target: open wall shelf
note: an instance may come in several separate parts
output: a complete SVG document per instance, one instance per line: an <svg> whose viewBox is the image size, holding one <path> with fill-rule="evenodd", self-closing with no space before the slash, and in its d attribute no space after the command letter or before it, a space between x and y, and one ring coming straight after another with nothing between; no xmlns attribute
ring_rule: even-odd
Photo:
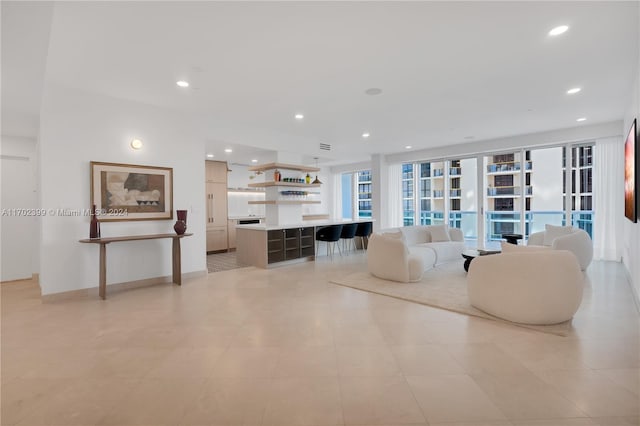
<svg viewBox="0 0 640 426"><path fill-rule="evenodd" d="M267 164L256 166L251 167L247 170L252 171L265 171L269 170L282 169L298 171L305 172L319 172L321 168L298 165L282 163L267 163Z"/></svg>
<svg viewBox="0 0 640 426"><path fill-rule="evenodd" d="M268 182L249 183L248 186L254 188L271 187L275 186L288 187L320 187L320 184L315 184L311 183L307 184L305 183L289 182L285 182L281 181L277 182L270 181Z"/></svg>

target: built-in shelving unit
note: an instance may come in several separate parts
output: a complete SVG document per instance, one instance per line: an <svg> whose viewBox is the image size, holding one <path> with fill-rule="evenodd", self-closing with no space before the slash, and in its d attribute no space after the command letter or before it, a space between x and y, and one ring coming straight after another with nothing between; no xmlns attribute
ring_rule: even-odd
<svg viewBox="0 0 640 426"><path fill-rule="evenodd" d="M318 204L322 203L314 197L320 192L310 192L302 189L320 188L321 183L306 183L305 178L300 176L306 174L308 179L309 173L319 172L320 168L287 163L274 162L255 166L248 169L257 172L273 173L272 181L250 183L248 187L264 189L265 193L265 200L248 201L249 204L256 204L265 205L265 221L267 225L286 225L292 223L299 223L302 219L302 205L309 204ZM291 245L289 251L295 251Z"/></svg>

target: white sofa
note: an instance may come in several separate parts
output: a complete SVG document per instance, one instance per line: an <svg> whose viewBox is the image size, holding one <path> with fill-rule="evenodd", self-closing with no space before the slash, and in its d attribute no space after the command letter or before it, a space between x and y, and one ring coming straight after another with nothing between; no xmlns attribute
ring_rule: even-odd
<svg viewBox="0 0 640 426"><path fill-rule="evenodd" d="M529 246L545 246L557 250L567 250L573 253L578 260L581 270L585 271L593 259L593 245L588 233L581 229L570 227L563 227L550 225L546 225L546 230L541 232L533 233L529 236L528 243Z"/></svg>
<svg viewBox="0 0 640 426"><path fill-rule="evenodd" d="M370 236L367 251L367 258L368 270L372 275L383 279L401 282L414 282L420 280L425 269L422 256L410 253L409 249L404 239L400 234L394 235L390 233L385 234L375 233Z"/></svg>
<svg viewBox="0 0 640 426"><path fill-rule="evenodd" d="M379 231L380 233L401 232L411 253L418 255L422 258L426 270L430 269L436 265L456 260L461 260L461 254L464 249L464 238L461 230L456 228L452 228L442 225L437 225L423 226L418 225L392 228ZM441 241L443 239L443 231L449 241ZM441 238L435 238L436 235Z"/></svg>
<svg viewBox="0 0 640 426"><path fill-rule="evenodd" d="M477 308L494 316L518 323L542 325L559 323L571 319L579 307L582 300L584 279L576 258L570 251L545 249L537 250L530 249L517 252L511 252L495 255L477 257L471 262L467 277L469 302Z"/></svg>
<svg viewBox="0 0 640 426"><path fill-rule="evenodd" d="M458 229L441 226L409 226L398 228L390 228L373 233L370 239L367 254L368 269L371 274L380 278L402 282L419 281L423 272L432 268L436 265L455 260L461 260L461 254L464 249L463 233Z"/></svg>

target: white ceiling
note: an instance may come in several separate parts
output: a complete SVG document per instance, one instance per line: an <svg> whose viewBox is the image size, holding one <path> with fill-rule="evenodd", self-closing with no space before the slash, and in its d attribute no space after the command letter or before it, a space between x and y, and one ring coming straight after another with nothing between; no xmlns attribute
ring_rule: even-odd
<svg viewBox="0 0 640 426"><path fill-rule="evenodd" d="M407 144L419 149L479 140L576 126L577 117L586 116L589 124L621 119L627 103L638 53L638 2L187 2L63 2L54 6L45 78L56 84L193 113L206 121L210 134L206 150L221 150L226 144L247 145L263 150L283 150L353 162L368 159L370 154L402 151ZM562 23L571 26L568 32L553 39L546 33ZM370 87L381 87L383 94L370 97L363 92ZM319 141L333 145L330 155L317 149ZM186 91L174 85L180 78L192 83ZM569 97L565 90L579 85L583 92ZM301 122L292 117L297 111L306 114ZM373 135L366 141L360 137L365 130ZM245 164L250 158L235 160Z"/></svg>

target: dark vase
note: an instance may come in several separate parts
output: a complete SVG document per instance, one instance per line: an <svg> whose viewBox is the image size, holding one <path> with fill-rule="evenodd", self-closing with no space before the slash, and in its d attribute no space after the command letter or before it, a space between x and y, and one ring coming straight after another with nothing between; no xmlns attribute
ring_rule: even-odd
<svg viewBox="0 0 640 426"><path fill-rule="evenodd" d="M185 222L181 220L177 220L174 226L174 229L177 235L182 235L186 232L187 226Z"/></svg>
<svg viewBox="0 0 640 426"><path fill-rule="evenodd" d="M174 226L174 229L177 235L182 235L186 232L187 226L187 210L178 210L176 211L177 215L177 220Z"/></svg>
<svg viewBox="0 0 640 426"><path fill-rule="evenodd" d="M96 205L93 205L92 208L91 212L90 231L90 237L91 239L95 239L100 238L100 224L96 214Z"/></svg>

